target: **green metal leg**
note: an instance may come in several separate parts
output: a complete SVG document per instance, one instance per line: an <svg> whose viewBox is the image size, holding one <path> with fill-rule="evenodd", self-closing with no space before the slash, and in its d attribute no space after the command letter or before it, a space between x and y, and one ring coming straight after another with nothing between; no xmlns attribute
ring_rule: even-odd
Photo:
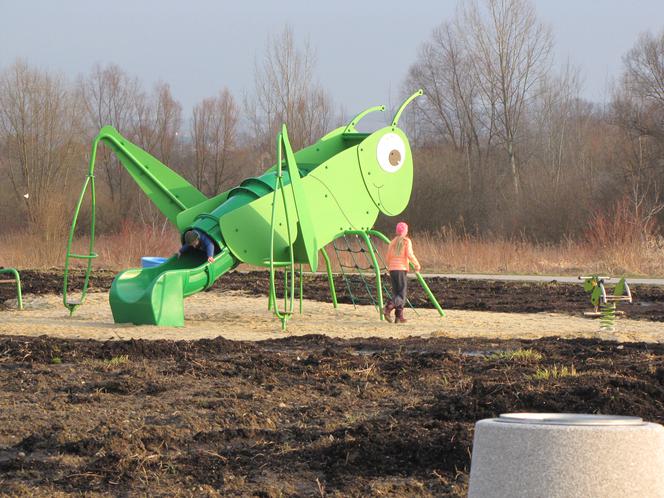
<svg viewBox="0 0 664 498"><path fill-rule="evenodd" d="M0 274L7 273L13 275L16 285L17 293L17 306L18 310L23 310L22 292L20 276L17 270L13 268L6 268L4 269L0 269Z"/></svg>
<svg viewBox="0 0 664 498"><path fill-rule="evenodd" d="M435 297L419 272L415 272L416 277L418 281L427 295L429 300L438 311L440 316L445 317L445 313ZM367 232L369 235L373 235L380 239L386 243L390 244L390 239L380 232L375 230L370 230Z"/></svg>
<svg viewBox="0 0 664 498"><path fill-rule="evenodd" d="M302 314L303 312L303 277L302 264L300 264L299 267L299 313Z"/></svg>
<svg viewBox="0 0 664 498"><path fill-rule="evenodd" d="M17 293L17 301L18 309L22 311L24 309L23 305L22 296L22 286L19 273L16 271Z"/></svg>
<svg viewBox="0 0 664 498"><path fill-rule="evenodd" d="M269 273L270 279L269 277L269 282L270 288L269 293L268 310L272 310L276 299L276 286L274 282L274 272L271 270Z"/></svg>
<svg viewBox="0 0 664 498"><path fill-rule="evenodd" d="M419 272L415 272L416 277L427 295L430 301L434 306L442 317L446 317L445 313L423 278Z"/></svg>
<svg viewBox="0 0 664 498"><path fill-rule="evenodd" d="M94 251L96 210L96 199L94 169L99 138L98 136L93 143L89 167L89 171L80 194L75 210L69 234L67 245L65 261L63 289L63 304L68 309L71 316L74 312L85 300L89 284L90 275L92 270L92 260L98 256ZM89 250L87 255L75 254L71 252L79 214L86 192L90 187L91 203L90 237ZM68 296L68 287L70 258L87 260L86 268L83 286L80 300L71 300Z"/></svg>
<svg viewBox="0 0 664 498"><path fill-rule="evenodd" d="M325 262L328 279L332 299L334 308L338 308L337 298L336 293L332 271L331 264L329 257L325 249L322 247L320 251L323 256Z"/></svg>
<svg viewBox="0 0 664 498"><path fill-rule="evenodd" d="M288 272L284 270L284 309L287 310L288 308L288 291L287 293L288 285Z"/></svg>
<svg viewBox="0 0 664 498"><path fill-rule="evenodd" d="M281 322L281 327L282 331L286 329L286 325L288 320L292 314L294 304L295 266L293 250L293 241L290 236L290 224L291 222L287 206L285 190L284 189L282 169L282 153L283 137L281 132L277 137L277 165L278 165L275 188L273 196L271 222L270 223L270 257L269 261L270 277L270 294L269 305L271 304L274 312ZM275 216L277 204L277 199L280 192L286 221L286 229L288 234L289 256L289 267L291 272L290 285L290 293L289 291L287 270L284 270L284 310L280 313L276 300L275 273L274 248Z"/></svg>

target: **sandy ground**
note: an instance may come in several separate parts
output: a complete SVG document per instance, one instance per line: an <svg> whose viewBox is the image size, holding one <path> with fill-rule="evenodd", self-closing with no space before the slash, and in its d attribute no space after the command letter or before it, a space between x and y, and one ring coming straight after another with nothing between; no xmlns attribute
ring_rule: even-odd
<svg viewBox="0 0 664 498"><path fill-rule="evenodd" d="M331 304L305 300L303 315L297 314L289 321L287 332L281 332L279 321L268 311L266 298L249 297L238 293L200 293L186 300L186 322L183 328L114 324L106 293L90 293L85 304L71 318L63 306L59 295L25 296L25 310L21 312L8 309L0 310L0 334L37 336L45 334L56 337L105 340L148 339L193 339L222 337L234 340L263 340L293 335L320 334L341 338L375 337L400 338L411 336L436 337L482 337L499 339L518 338L537 338L549 336L595 338L622 341L664 342L664 323L619 319L614 332L599 331L599 320L549 313L525 314L451 310L442 319L435 310L421 309L416 313L407 309L408 323L397 325L379 321L373 307L340 304L336 311Z"/></svg>

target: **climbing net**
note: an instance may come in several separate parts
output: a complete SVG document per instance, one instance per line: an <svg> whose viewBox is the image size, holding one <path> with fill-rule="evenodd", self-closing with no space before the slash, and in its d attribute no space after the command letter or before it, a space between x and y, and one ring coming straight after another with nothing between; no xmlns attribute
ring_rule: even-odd
<svg viewBox="0 0 664 498"><path fill-rule="evenodd" d="M381 253L377 249L374 242L375 236L369 234L366 239L355 233L344 233L344 235L334 240L333 245L336 258L344 284L352 303L355 307L359 304L372 304L380 314L381 310L377 283L376 270L384 276L380 279L382 296L388 298L385 302L392 299L392 294L388 284L389 280L389 274ZM405 303L417 314L416 310L408 298ZM374 254L378 268L374 265L372 253ZM371 246L367 247L367 241Z"/></svg>

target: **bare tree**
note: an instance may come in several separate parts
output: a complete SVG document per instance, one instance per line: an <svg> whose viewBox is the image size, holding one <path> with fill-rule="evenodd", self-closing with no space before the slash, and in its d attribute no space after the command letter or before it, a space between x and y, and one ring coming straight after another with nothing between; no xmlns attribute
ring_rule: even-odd
<svg viewBox="0 0 664 498"><path fill-rule="evenodd" d="M140 86L138 80L130 77L117 65L111 64L105 67L96 65L88 77L79 81L91 134L93 137L103 126L110 125L131 138L135 127L135 109L140 92ZM96 168L103 171L111 201L114 205L121 205L128 209L133 203L135 190L132 186L133 182L115 156L107 149L103 147L98 150Z"/></svg>
<svg viewBox="0 0 664 498"><path fill-rule="evenodd" d="M171 93L169 84L160 83L155 86L151 95L140 94L136 100L135 112L136 122L134 134L139 145L149 151L162 162L168 165L174 152L180 129L182 109L181 104L174 99Z"/></svg>
<svg viewBox="0 0 664 498"><path fill-rule="evenodd" d="M195 186L202 191L206 188L206 177L211 166L210 151L212 144L210 136L213 125L213 118L215 103L215 98L207 98L196 105L192 111L192 115L190 129L193 152L193 171Z"/></svg>
<svg viewBox="0 0 664 498"><path fill-rule="evenodd" d="M191 134L194 156L194 171L196 187L212 196L222 191L222 184L230 177L234 177L234 174L229 175L227 169L232 159L232 155L236 146L238 129L239 111L237 104L228 89L223 89L218 97L205 99L194 107L191 123Z"/></svg>
<svg viewBox="0 0 664 498"><path fill-rule="evenodd" d="M463 25L464 40L472 60L481 94L486 106L497 104L498 131L507 153L515 197L518 203L520 195L520 167L517 157L516 147L522 128L522 119L540 81L548 72L551 61L550 54L553 43L550 29L538 21L533 4L528 0L484 0L481 5L473 0L464 5L459 22Z"/></svg>
<svg viewBox="0 0 664 498"><path fill-rule="evenodd" d="M549 190L556 196L564 185L565 175L570 172L568 168L574 163L571 159L573 152L569 146L574 135L577 119L581 113L578 107L580 103L580 82L578 69L567 63L559 75L548 75L542 78L539 87L536 98L528 110L531 118L528 122L531 128L533 137L528 148L532 150L533 163L537 166L535 174L544 177Z"/></svg>
<svg viewBox="0 0 664 498"><path fill-rule="evenodd" d="M557 73L552 72L541 80L535 97L530 103L523 118L522 124L525 130L521 136L519 148L521 163L529 166L521 171L522 207L520 222L529 232L541 239L557 240L572 233L578 233L586 227L591 213L597 210L598 206L606 206L614 194L612 186L614 185L613 169L609 167L611 136L602 109L580 98L581 79L579 69L568 63Z"/></svg>
<svg viewBox="0 0 664 498"><path fill-rule="evenodd" d="M484 198L485 169L488 152L495 134L495 106L484 107L479 95L479 87L473 75L473 59L464 45L456 23L445 22L435 29L430 39L421 47L417 61L411 67L405 86L409 92L414 88L423 88L426 97L415 101L418 126L426 128L425 136L443 141L451 146L462 158L465 165L467 201L475 203Z"/></svg>
<svg viewBox="0 0 664 498"><path fill-rule="evenodd" d="M649 227L655 216L664 211L664 39L664 30L658 37L648 33L641 35L635 45L624 57L624 72L620 82L613 92L612 104L614 121L623 132L622 141L616 151L616 157L620 158L620 163L635 222L644 227Z"/></svg>
<svg viewBox="0 0 664 498"><path fill-rule="evenodd" d="M165 83L158 83L150 94L141 93L136 99L135 111L135 126L133 135L137 144L149 152L166 165L175 170L184 169L171 163L180 144L180 133L182 106L172 96L169 85ZM144 225L151 226L153 230L159 229L164 234L169 222L152 203L144 195L137 195L137 205L138 217Z"/></svg>
<svg viewBox="0 0 664 498"><path fill-rule="evenodd" d="M302 49L296 46L293 31L287 26L279 35L269 37L262 60L256 63L255 72L255 96L246 102L247 111L253 129L254 139L261 153L268 153L271 158L274 154L276 133L282 122L287 124L292 145L296 149L314 142L325 133L332 118L332 106L330 97L316 81L314 72L315 66L315 55L309 44L305 43Z"/></svg>
<svg viewBox="0 0 664 498"><path fill-rule="evenodd" d="M437 156L440 163L437 171L421 187L425 189L444 181L446 191L451 181L464 189L457 216L481 229L515 229L522 224L521 213L528 213L527 208L516 210L523 196L522 171L530 154L524 145L530 140L528 128L529 111L535 107L537 97L549 72L552 41L550 31L538 21L532 4L527 0L469 0L462 4L454 18L441 24L423 45L405 83L408 91L421 86L427 97L416 101L418 140L424 138L427 150L427 163L434 167Z"/></svg>
<svg viewBox="0 0 664 498"><path fill-rule="evenodd" d="M88 78L81 80L79 85L83 95L89 123L93 133L97 133L100 128L106 125L112 125L131 140L137 143L168 165L170 161L176 145L181 116L181 105L173 99L168 84L157 84L152 93L147 95L143 92L137 79L129 77L122 69L115 65L109 65L105 67L96 66ZM98 150L97 165L104 173L110 199L100 218L101 224L116 227L124 219L134 217L137 207L140 218L152 220L159 217L140 194L133 180L115 156L103 146Z"/></svg>
<svg viewBox="0 0 664 498"><path fill-rule="evenodd" d="M640 36L634 48L632 48L624 58L625 71L623 83L625 87L644 101L664 108L664 30L657 36L650 33L645 33Z"/></svg>
<svg viewBox="0 0 664 498"><path fill-rule="evenodd" d="M82 162L82 145L78 138L81 132L81 107L76 95L62 79L30 67L23 62L17 62L0 74L0 143L4 144L0 162L8 174L17 203L24 205L28 220L48 241L58 236L63 227L62 205L67 199L66 185L71 171L75 171Z"/></svg>
<svg viewBox="0 0 664 498"><path fill-rule="evenodd" d="M85 103L88 124L94 135L104 126L112 125L125 136L145 149L168 165L172 158L177 144L181 117L181 106L172 96L168 84L157 84L151 94L144 93L138 80L130 77L117 65L109 65L105 67L95 66L89 76L78 83ZM149 204L117 158L105 146L98 149L96 168L104 172L104 182L99 186L108 188L108 198L100 195L100 203L106 208L101 210L100 223L102 227L116 228L123 220L134 218L138 211L138 218L153 225L157 218L161 224L162 218Z"/></svg>

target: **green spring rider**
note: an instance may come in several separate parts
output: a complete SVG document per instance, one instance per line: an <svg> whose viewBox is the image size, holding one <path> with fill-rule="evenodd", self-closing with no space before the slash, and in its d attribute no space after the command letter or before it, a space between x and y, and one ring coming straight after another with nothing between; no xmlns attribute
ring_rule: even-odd
<svg viewBox="0 0 664 498"><path fill-rule="evenodd" d="M605 287L605 283L613 277L605 277L594 275L592 276L581 276L578 278L584 280L584 290L590 293L591 302L594 307L594 311L589 313L584 313L585 316L600 316L600 329L606 331L614 331L616 319L618 302L632 302L632 295L629 286L623 277L616 284L613 290L613 294L608 294Z"/></svg>

